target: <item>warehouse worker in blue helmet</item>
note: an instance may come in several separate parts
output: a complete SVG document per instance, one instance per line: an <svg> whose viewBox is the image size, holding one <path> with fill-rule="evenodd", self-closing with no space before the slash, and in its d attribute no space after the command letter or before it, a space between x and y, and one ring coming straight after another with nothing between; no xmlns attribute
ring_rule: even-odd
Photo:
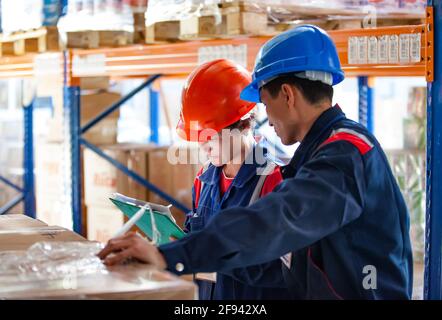
<svg viewBox="0 0 442 320"><path fill-rule="evenodd" d="M241 92L242 99L265 104L269 121L285 145L301 142L289 164L282 169L283 180L273 191L247 207L224 209L206 225L204 229L172 243L156 247L132 232L107 245L99 255L109 265L120 263L129 256L179 275L198 272L220 272L267 262L277 258L282 259L284 279L294 299L410 299L412 294L412 254L409 233L409 217L405 203L379 142L365 127L346 118L338 105L332 106L333 85L340 83L344 78L335 46L326 32L315 26L302 25L278 35L267 42L257 56L252 83ZM213 249L207 252L208 245Z"/></svg>

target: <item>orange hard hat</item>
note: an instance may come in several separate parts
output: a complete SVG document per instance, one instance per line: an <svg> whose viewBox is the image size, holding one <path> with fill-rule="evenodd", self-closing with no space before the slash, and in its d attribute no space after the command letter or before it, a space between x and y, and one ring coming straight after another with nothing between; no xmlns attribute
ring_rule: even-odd
<svg viewBox="0 0 442 320"><path fill-rule="evenodd" d="M239 120L254 108L255 104L244 100L240 100L240 94L243 89L251 83L252 78L250 73L243 67L231 61L223 59L219 59L200 65L190 74L182 91L180 118L177 127L177 132L180 137L186 140L204 142L211 137L206 134L199 134L206 129L211 129L218 132Z"/></svg>

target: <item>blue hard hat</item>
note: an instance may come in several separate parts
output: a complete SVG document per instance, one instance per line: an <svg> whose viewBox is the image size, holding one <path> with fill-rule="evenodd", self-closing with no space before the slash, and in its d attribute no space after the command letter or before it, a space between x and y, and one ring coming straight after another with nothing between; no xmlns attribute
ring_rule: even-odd
<svg viewBox="0 0 442 320"><path fill-rule="evenodd" d="M327 73L331 75L330 84L333 85L340 83L344 78L336 48L331 38L324 30L312 25L302 25L295 28L291 29L276 36L265 43L258 53L256 60L251 84L244 88L240 95L241 99L254 102L260 102L259 89L265 83L283 74L294 73L306 71L318 71Z"/></svg>

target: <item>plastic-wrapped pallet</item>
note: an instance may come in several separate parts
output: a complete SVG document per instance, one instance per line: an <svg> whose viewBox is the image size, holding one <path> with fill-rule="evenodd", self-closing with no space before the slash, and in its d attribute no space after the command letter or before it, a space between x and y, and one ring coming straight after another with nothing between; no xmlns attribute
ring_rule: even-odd
<svg viewBox="0 0 442 320"><path fill-rule="evenodd" d="M43 23L42 16L43 5L43 1L27 0L4 0L1 2L2 20L2 27L3 33L11 33L16 31L27 30L41 27Z"/></svg>
<svg viewBox="0 0 442 320"><path fill-rule="evenodd" d="M129 261L123 265L111 267L106 267L96 255L103 246L97 243L71 240L66 242L46 241L36 243L26 250L0 251L0 299L30 299L34 298L45 299L164 299L180 300L196 298L196 286L191 282L180 279L168 273L157 270L153 267ZM14 235L20 239L23 235Z"/></svg>
<svg viewBox="0 0 442 320"><path fill-rule="evenodd" d="M221 12L218 6L219 1L215 0L204 0L200 1L184 0L170 0L166 1L160 0L150 0L146 13L146 42L166 41L175 40L182 38L187 39L206 38L210 38L220 34L222 19Z"/></svg>
<svg viewBox="0 0 442 320"><path fill-rule="evenodd" d="M132 11L132 7L129 2L121 0L73 0L68 2L65 15L59 20L58 25L61 40L67 47L80 48L97 48L101 46L119 46L133 43L134 37L134 15Z"/></svg>
<svg viewBox="0 0 442 320"><path fill-rule="evenodd" d="M80 31L86 31L95 30L99 31L104 30L109 30L133 32L134 30L133 24L132 7L135 6L135 2L131 2L120 0L72 0L68 2L66 15L61 18L58 24L59 29L63 32Z"/></svg>
<svg viewBox="0 0 442 320"><path fill-rule="evenodd" d="M39 28L43 26L52 26L57 24L61 11L61 4L60 0L1 0L1 11L2 15L1 24L3 33L8 34L19 31L24 31Z"/></svg>

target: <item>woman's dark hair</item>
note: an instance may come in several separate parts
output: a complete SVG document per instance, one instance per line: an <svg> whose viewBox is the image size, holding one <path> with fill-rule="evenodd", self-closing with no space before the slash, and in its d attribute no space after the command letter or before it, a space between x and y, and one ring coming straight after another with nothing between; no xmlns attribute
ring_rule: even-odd
<svg viewBox="0 0 442 320"><path fill-rule="evenodd" d="M241 120L241 119L232 124L225 128L231 130L237 129L240 131L244 130L248 128L253 129L255 125L255 115L252 111L252 113L250 113L250 117L243 120Z"/></svg>
<svg viewBox="0 0 442 320"><path fill-rule="evenodd" d="M283 84L289 84L294 86L300 90L304 97L310 104L315 105L324 101L332 101L333 97L333 87L322 82L318 81L314 81L302 78L297 77L289 74L290 75L283 75L271 81L263 86L270 94L274 98L278 95L280 91Z"/></svg>

